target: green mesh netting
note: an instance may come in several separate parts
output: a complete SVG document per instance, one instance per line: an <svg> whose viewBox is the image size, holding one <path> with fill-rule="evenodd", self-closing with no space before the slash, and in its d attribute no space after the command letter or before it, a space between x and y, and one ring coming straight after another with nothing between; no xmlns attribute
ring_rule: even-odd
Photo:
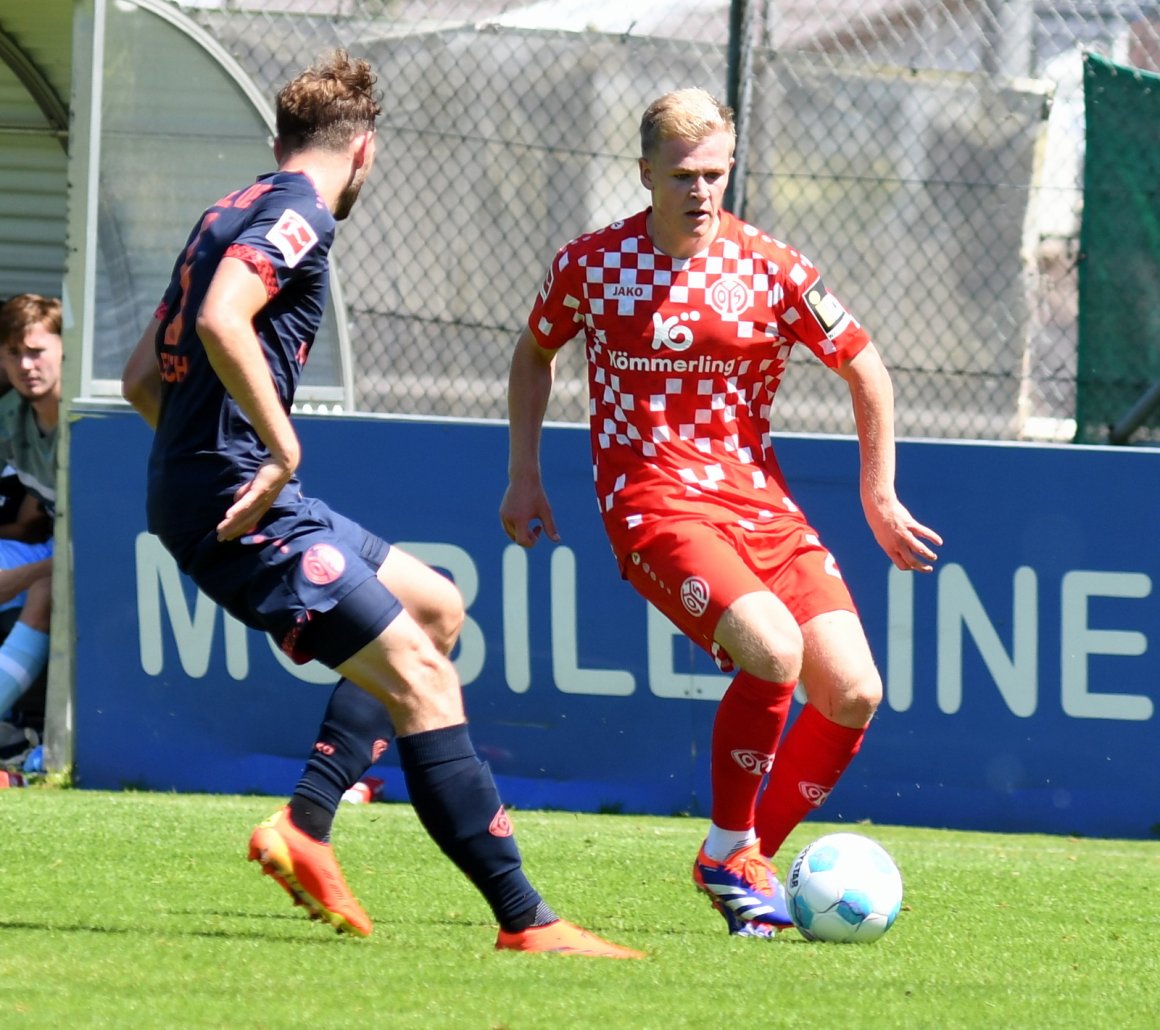
<svg viewBox="0 0 1160 1030"><path fill-rule="evenodd" d="M1110 431L1160 379L1160 76L1117 65L1089 52L1084 59L1086 144L1079 294L1080 298L1077 385L1077 442L1106 442ZM1154 409L1140 426L1145 435L1160 439L1160 409Z"/></svg>

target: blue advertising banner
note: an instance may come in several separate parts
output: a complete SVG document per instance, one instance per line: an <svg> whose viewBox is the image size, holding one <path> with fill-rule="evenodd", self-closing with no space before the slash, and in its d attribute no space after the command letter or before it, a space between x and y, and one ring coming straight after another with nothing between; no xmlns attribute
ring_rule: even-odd
<svg viewBox="0 0 1160 1030"><path fill-rule="evenodd" d="M920 577L895 571L866 528L857 496L858 448L852 439L785 436L776 447L797 499L837 559L863 616L886 686L885 699L858 758L817 817L954 828L1148 837L1160 826L1160 767L1155 759L1160 678L1148 647L1160 630L1160 600L1152 586L1160 561L1160 453L1146 450L910 441L899 444L899 492L905 505L946 540L936 572ZM728 680L620 578L597 516L585 428L546 427L541 451L545 478L563 540L525 551L507 541L496 516L505 481L507 432L503 424L355 417L302 417L305 489L451 576L465 597L468 617L456 655L478 751L491 763L506 802L517 807L705 815L708 810L708 745L713 714ZM285 795L293 790L335 676L318 665L295 667L259 634L244 628L199 595L143 525L143 480L150 431L133 414L79 411L71 446L76 602L76 777L81 786ZM392 749L377 769L391 798L407 797Z"/></svg>

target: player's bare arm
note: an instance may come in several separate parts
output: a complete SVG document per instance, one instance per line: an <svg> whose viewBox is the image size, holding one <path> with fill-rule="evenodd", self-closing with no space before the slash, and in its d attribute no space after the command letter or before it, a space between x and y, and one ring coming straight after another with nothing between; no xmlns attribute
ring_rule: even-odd
<svg viewBox="0 0 1160 1030"><path fill-rule="evenodd" d="M162 383L155 353L155 339L160 324L158 318L152 318L126 363L122 377L122 395L152 428L156 428L160 410Z"/></svg>
<svg viewBox="0 0 1160 1030"><path fill-rule="evenodd" d="M260 342L253 327L253 318L269 300L262 280L249 264L228 256L220 262L197 318L197 331L214 371L250 422L271 456L259 469L252 480L241 487L217 528L219 540L235 539L256 525L297 469L301 456L300 444L289 417L283 409Z"/></svg>
<svg viewBox="0 0 1160 1030"><path fill-rule="evenodd" d="M876 540L898 569L931 572L937 556L929 544L942 545L942 540L936 532L918 522L900 502L895 491L895 453L893 388L889 374L876 347L870 344L838 369L850 390L860 451L861 472L860 493L867 520Z"/></svg>
<svg viewBox="0 0 1160 1030"><path fill-rule="evenodd" d="M540 437L554 378L555 354L539 346L530 331L525 328L516 345L509 375L508 405L509 413L509 482L500 506L500 517L504 530L513 541L524 547L531 547L543 532L556 543L560 539L550 504L543 486L540 465Z"/></svg>

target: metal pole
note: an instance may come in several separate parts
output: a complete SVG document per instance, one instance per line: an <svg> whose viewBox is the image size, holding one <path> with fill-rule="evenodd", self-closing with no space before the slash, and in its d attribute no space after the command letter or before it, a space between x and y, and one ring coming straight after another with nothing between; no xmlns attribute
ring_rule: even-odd
<svg viewBox="0 0 1160 1030"><path fill-rule="evenodd" d="M1113 444L1126 444L1133 433L1152 413L1160 408L1160 380L1157 380L1143 395L1109 430L1109 442Z"/></svg>
<svg viewBox="0 0 1160 1030"><path fill-rule="evenodd" d="M75 635L70 488L71 413L73 400L85 391L91 375L96 292L97 234L100 188L101 125L107 0L82 0L73 6L72 43L73 123L69 139L67 257L62 289L64 363L61 372L60 418L57 445L57 478L50 641L45 723L45 768L56 773L71 769L74 755Z"/></svg>
<svg viewBox="0 0 1160 1030"><path fill-rule="evenodd" d="M728 45L727 102L734 112L737 137L734 166L724 201L725 208L741 218L745 217L746 176L752 89L752 70L756 3L749 0L731 0L729 41Z"/></svg>

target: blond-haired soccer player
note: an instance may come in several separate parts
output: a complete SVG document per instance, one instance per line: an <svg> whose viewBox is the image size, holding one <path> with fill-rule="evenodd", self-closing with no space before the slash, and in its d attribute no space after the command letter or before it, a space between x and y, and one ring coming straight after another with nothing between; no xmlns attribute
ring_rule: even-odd
<svg viewBox="0 0 1160 1030"><path fill-rule="evenodd" d="M770 414L791 348L802 345L847 382L861 448L861 502L875 538L898 568L929 571L939 537L912 517L896 496L892 389L889 375L869 335L827 288L818 269L800 252L722 209L733 161L735 130L731 110L701 89L683 89L660 96L642 115L639 175L652 200L649 208L569 242L557 253L515 348L510 368L510 479L499 514L511 539L530 548L540 534L560 538L539 467L539 440L559 348L581 335L587 355L592 453L599 510L623 577L734 676L717 711L711 738L711 823L692 875L736 935L768 937L792 922L770 859L794 827L827 797L858 750L883 691L858 614L833 557L794 501L772 450ZM800 678L809 701L782 740L792 693Z"/></svg>
<svg viewBox="0 0 1160 1030"><path fill-rule="evenodd" d="M327 259L337 221L348 215L373 165L379 100L371 67L340 50L295 78L277 94L276 171L214 203L199 220L177 260L170 286L124 371L124 394L156 430L148 471L148 525L202 591L245 624L264 630L295 660L319 659L343 677L332 698L308 767L289 805L253 831L249 855L312 913L339 928L369 935L371 921L350 893L327 841L337 802L394 735L412 805L429 834L486 898L500 925L496 948L621 958L641 957L558 918L530 883L489 768L478 758L468 733L460 685L448 654L464 617L462 599L448 579L311 497L304 496L296 473L302 452L289 413L299 377L322 318L328 286Z"/></svg>

